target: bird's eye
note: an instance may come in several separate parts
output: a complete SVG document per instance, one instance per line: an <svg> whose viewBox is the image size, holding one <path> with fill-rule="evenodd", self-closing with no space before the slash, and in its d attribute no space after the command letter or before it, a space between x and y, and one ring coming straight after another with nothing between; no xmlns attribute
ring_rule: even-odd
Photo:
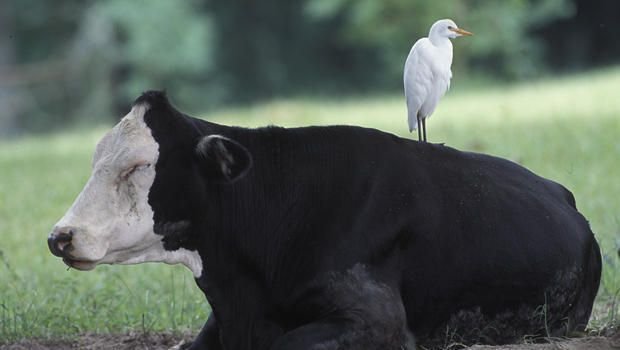
<svg viewBox="0 0 620 350"><path fill-rule="evenodd" d="M452 26L448 26L449 31L450 30L453 30L455 28Z"/></svg>

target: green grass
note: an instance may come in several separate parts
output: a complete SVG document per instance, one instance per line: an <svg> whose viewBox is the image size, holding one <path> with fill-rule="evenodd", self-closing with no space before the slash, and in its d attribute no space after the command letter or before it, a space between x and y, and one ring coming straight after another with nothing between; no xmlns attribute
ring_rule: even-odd
<svg viewBox="0 0 620 350"><path fill-rule="evenodd" d="M157 264L130 266L101 266L89 274L68 269L48 252L45 239L52 226L68 208L89 176L90 160L97 140L109 127L99 127L93 129L0 143L0 312L0 341L26 337L67 337L83 332L112 332L198 329L206 319L209 310L190 273L182 267ZM427 122L430 140L458 148L488 153L515 160L539 174L562 183L574 192L579 208L589 221L603 247L606 265L592 325L597 327L618 321L619 308L616 300L620 286L620 263L616 251L620 236L620 102L616 95L620 83L620 68L587 74L512 86L499 86L468 91L456 77L453 89L440 104L434 116ZM316 124L352 124L374 127L408 137L404 102L401 95L327 100L303 99L275 101L250 108L224 110L203 117L221 123L251 126L273 124L289 126Z"/></svg>

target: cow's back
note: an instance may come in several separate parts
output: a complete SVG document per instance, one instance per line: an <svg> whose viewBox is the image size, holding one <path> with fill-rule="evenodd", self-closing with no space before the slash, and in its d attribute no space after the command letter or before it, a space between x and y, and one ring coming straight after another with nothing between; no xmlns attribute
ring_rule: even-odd
<svg viewBox="0 0 620 350"><path fill-rule="evenodd" d="M447 147L431 145L419 160L429 172L430 185L422 191L421 200L430 204L422 207L424 224L413 223L409 228L414 238L408 255L409 263L404 273L403 294L410 324L421 335L427 335L429 342L439 344L446 341L446 334L460 334L451 341L477 342L489 338L499 342L516 340L526 328L531 335L560 335L565 332L585 328L600 276L600 257L597 244L587 222L576 209L572 194L561 185L538 176L513 162L485 155L457 151Z"/></svg>
<svg viewBox="0 0 620 350"><path fill-rule="evenodd" d="M249 227L258 239L278 242L277 258L270 259L270 301L282 310L296 310L282 315L283 320L307 319L320 310L317 299L307 298L308 291L324 282L321 278L333 272L341 273L360 263L368 267L374 279L398 290L405 308L409 325L422 344L440 345L447 341L470 343L509 342L525 334L539 334L546 329L557 335L566 330L583 329L590 312L600 273L598 248L586 221L577 211L571 194L560 185L545 179L510 161L480 154L463 152L441 145L414 142L372 129L342 126L287 129L273 127L254 130L248 138L246 129L236 129L226 135L241 142L253 153L254 165L247 178L221 197L234 199L234 193L267 201L253 204ZM564 327L565 317L570 318L568 327ZM447 339L445 334L454 334L454 339Z"/></svg>

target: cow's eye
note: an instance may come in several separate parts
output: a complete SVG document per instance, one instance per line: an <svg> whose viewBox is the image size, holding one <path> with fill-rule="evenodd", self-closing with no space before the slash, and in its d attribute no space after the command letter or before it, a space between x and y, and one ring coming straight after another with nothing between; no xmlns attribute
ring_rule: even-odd
<svg viewBox="0 0 620 350"><path fill-rule="evenodd" d="M121 173L121 178L125 180L126 179L127 179L133 174L137 172L145 169L151 166L151 164L149 163L145 163L143 164L139 164L135 165L130 168L127 169Z"/></svg>

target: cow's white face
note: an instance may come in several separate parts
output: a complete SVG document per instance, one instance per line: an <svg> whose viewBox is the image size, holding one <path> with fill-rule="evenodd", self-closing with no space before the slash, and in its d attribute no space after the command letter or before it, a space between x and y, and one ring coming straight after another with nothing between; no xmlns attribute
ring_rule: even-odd
<svg viewBox="0 0 620 350"><path fill-rule="evenodd" d="M92 174L84 188L71 207L56 225L48 241L51 251L56 255L62 257L66 264L80 270L89 270L100 264L132 264L144 262L164 262L172 264L181 263L190 268L196 277L200 276L202 269L201 260L197 252L180 248L172 251L163 249L162 236L154 232L154 213L148 201L149 193L155 179L156 165L159 155L159 147L144 119L144 115L149 108L148 104L144 103L136 106L98 143L93 160Z"/></svg>

